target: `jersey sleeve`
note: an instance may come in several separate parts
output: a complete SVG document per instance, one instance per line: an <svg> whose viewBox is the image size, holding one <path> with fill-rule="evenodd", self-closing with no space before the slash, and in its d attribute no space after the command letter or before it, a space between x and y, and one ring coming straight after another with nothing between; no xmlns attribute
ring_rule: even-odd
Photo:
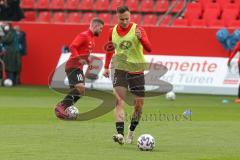
<svg viewBox="0 0 240 160"><path fill-rule="evenodd" d="M239 40L235 47L233 51L231 52L229 57L228 60L228 64L230 64L230 63L235 55L236 55L237 52L240 51L240 42Z"/></svg>
<svg viewBox="0 0 240 160"><path fill-rule="evenodd" d="M146 32L144 28L139 26L137 26L137 30L138 28L141 32L142 36L140 40L141 43L145 51L146 50L147 52L151 52L152 50L152 46L149 40Z"/></svg>
<svg viewBox="0 0 240 160"><path fill-rule="evenodd" d="M108 42L105 46L104 48L106 53L105 59L105 63L104 68L107 69L108 69L111 61L112 55L113 57L114 51L115 49L113 44L112 41L112 33L113 29L112 27L109 31L109 37Z"/></svg>
<svg viewBox="0 0 240 160"><path fill-rule="evenodd" d="M78 48L83 45L85 45L83 44L87 41L87 37L84 35L81 34L77 36L70 45L69 48L71 53L73 57L76 57L80 55L78 52Z"/></svg>

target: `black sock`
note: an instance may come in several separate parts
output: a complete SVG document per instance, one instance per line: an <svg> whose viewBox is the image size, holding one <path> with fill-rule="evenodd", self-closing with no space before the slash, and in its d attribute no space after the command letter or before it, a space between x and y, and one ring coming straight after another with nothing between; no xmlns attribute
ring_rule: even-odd
<svg viewBox="0 0 240 160"><path fill-rule="evenodd" d="M133 120L131 120L130 131L134 131L137 126L139 122L132 119Z"/></svg>
<svg viewBox="0 0 240 160"><path fill-rule="evenodd" d="M65 107L67 107L71 106L77 102L80 97L80 96L79 92L75 89L72 89L68 94L61 102Z"/></svg>
<svg viewBox="0 0 240 160"><path fill-rule="evenodd" d="M124 122L116 122L116 129L119 135L120 134L124 135Z"/></svg>

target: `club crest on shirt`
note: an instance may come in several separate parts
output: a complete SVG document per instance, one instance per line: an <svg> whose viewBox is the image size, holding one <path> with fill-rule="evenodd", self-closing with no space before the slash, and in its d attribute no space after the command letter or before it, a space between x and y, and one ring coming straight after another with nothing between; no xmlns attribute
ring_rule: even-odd
<svg viewBox="0 0 240 160"><path fill-rule="evenodd" d="M123 50L126 50L131 48L132 46L132 42L130 41L123 41L121 42L119 47Z"/></svg>

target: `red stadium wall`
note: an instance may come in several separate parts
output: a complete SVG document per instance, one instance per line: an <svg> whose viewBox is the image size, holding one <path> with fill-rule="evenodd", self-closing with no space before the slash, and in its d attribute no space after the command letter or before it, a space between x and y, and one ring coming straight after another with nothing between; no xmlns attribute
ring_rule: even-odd
<svg viewBox="0 0 240 160"><path fill-rule="evenodd" d="M36 85L47 85L49 75L54 69L58 61L59 57L61 53L61 47L65 44L69 44L78 33L88 28L88 26L54 24L18 23L22 30L26 32L27 36L28 54L22 60L23 64L22 67L21 80L23 84ZM215 36L217 29L205 29L183 28L169 28L145 27L150 40L152 42L153 50L151 54L172 55L204 56L217 57L226 57L228 53L224 51L220 44L217 41ZM96 39L96 47L94 51L100 53L104 53L103 46L106 41L107 43L108 35L108 31L109 27L105 27L102 36Z"/></svg>

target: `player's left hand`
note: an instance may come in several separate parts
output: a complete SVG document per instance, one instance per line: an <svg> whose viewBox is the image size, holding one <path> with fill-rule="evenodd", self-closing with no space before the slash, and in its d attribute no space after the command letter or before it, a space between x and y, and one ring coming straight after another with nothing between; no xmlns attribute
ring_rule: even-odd
<svg viewBox="0 0 240 160"><path fill-rule="evenodd" d="M135 32L135 34L139 40L140 39L142 38L142 34L140 30L137 28Z"/></svg>
<svg viewBox="0 0 240 160"><path fill-rule="evenodd" d="M104 69L103 76L107 78L109 78L110 72L110 70L108 69Z"/></svg>

